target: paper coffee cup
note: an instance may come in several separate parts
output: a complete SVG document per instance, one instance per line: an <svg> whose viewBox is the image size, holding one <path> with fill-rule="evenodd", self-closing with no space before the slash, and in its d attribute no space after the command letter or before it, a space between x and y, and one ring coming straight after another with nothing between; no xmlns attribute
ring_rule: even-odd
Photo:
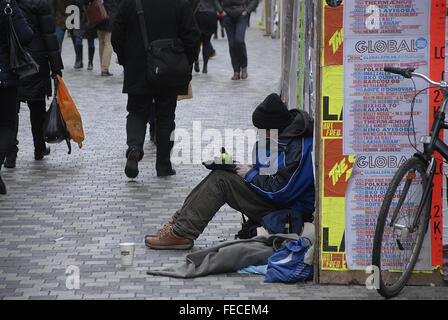
<svg viewBox="0 0 448 320"><path fill-rule="evenodd" d="M120 243L120 247L121 265L124 267L128 266L132 266L133 264L135 249L135 243Z"/></svg>

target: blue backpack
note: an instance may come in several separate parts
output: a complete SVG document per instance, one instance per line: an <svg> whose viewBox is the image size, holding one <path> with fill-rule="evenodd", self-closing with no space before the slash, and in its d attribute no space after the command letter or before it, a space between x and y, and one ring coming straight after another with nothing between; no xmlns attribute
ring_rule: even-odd
<svg viewBox="0 0 448 320"><path fill-rule="evenodd" d="M313 265L309 265L304 262L305 255L311 245L311 240L305 237L302 237L297 240L290 241L273 254L268 260L268 264L266 276L264 282L279 282L292 283L311 279L313 275Z"/></svg>

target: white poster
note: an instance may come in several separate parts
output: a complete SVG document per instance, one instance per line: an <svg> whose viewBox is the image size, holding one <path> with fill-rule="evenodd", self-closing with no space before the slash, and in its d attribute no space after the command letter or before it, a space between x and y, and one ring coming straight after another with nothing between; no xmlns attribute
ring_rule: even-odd
<svg viewBox="0 0 448 320"><path fill-rule="evenodd" d="M428 92L426 91L418 96L415 105L413 116L414 124L410 126L411 107L410 103L415 94L415 88L412 80L383 71L385 66L406 67L414 67L418 73L429 74L429 57L428 53L429 39L421 36L401 37L383 37L379 40L375 38L350 38L344 40L344 78L343 131L344 135L343 144L344 155L353 155L367 153L399 153L413 151L408 137L415 134L417 139L428 131L427 107L428 101ZM418 89L422 89L428 85L418 78L415 82Z"/></svg>
<svg viewBox="0 0 448 320"><path fill-rule="evenodd" d="M347 265L349 269L356 270L364 270L372 264L372 252L375 230L379 212L390 181L398 168L411 154L406 155L402 154L397 155L389 154L383 155L362 155L358 156L351 175L347 189L345 205L346 219L346 249ZM390 235L388 241L386 233L383 240L389 244L382 248L383 256L381 261L383 269L395 270L399 269L400 258L404 253L398 249L394 238ZM418 261L414 270L431 270L430 230L428 229Z"/></svg>
<svg viewBox="0 0 448 320"><path fill-rule="evenodd" d="M419 139L428 132L428 113L429 91L424 91L416 99L411 121L411 102L416 92L429 86L422 79L406 79L399 75L384 72L384 66L390 66L404 68L413 67L417 72L428 75L430 56L429 49L430 1L410 0L353 0L344 2L344 62L343 135L343 155L356 155L356 161L350 178L345 197L346 227L345 240L347 264L348 268L354 270L364 270L372 264L372 252L374 233L381 204L389 184L398 167L415 152L413 144L420 148ZM392 245L383 253L382 262L386 269L400 269L399 254ZM431 270L430 237L426 236L416 270Z"/></svg>
<svg viewBox="0 0 448 320"><path fill-rule="evenodd" d="M383 0L379 1L365 0L352 0L344 2L344 37L362 36L366 35L371 36L376 36L378 39L383 36L394 35L429 34L430 0Z"/></svg>

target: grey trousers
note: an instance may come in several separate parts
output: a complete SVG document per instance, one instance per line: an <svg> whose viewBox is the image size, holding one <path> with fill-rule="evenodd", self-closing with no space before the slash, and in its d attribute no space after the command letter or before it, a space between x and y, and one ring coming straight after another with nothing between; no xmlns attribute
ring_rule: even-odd
<svg viewBox="0 0 448 320"><path fill-rule="evenodd" d="M227 204L232 208L244 214L252 220L260 223L263 216L279 208L272 201L253 190L244 180L243 178L234 173L221 170L215 170L210 173L201 183L194 188L185 200L181 209L177 211L173 217L174 225L174 231L177 235L194 240L201 234L208 224L223 205Z"/></svg>

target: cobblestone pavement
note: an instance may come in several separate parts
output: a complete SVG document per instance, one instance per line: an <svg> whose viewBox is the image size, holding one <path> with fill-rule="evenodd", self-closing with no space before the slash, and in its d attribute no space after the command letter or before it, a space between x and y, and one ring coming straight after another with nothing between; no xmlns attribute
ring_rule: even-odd
<svg viewBox="0 0 448 320"><path fill-rule="evenodd" d="M156 178L155 173L155 147L148 141L145 146L145 157L140 165L140 176L131 182L124 174L126 139L125 132L126 96L121 93L122 71L113 58L111 71L115 76L108 78L99 77L99 55L95 55L95 70L73 70L74 55L71 40L66 38L63 51L65 65L64 78L83 118L86 140L81 151L73 143L73 154L67 155L66 144L52 145L51 155L42 161L34 161L28 109L22 105L19 136L20 148L16 169L2 169L2 175L8 187L8 195L0 198L0 298L5 299L267 299L287 300L296 299L380 299L377 294L360 286L330 286L316 285L311 282L290 285L263 283L264 276L232 274L216 275L187 280L146 275L147 268L173 265L184 261L186 252L148 250L143 243L144 235L153 232L169 219L189 192L208 173L201 165L181 164L176 166L178 175L168 178ZM195 99L180 101L177 111L177 127L192 131L193 121L201 120L202 129L251 128L251 114L256 104L278 88L280 75L280 42L262 35L253 16L247 36L249 58L249 80L236 82L229 80L232 74L226 38L212 41L218 55L209 63L209 74L195 73L193 83ZM241 224L241 215L225 206L216 216L196 242L193 250L199 250L233 238ZM407 287L398 298L448 298L448 288L429 287ZM118 244L123 241L137 242L134 268L120 268ZM80 289L70 290L66 287L66 268L72 265L80 269Z"/></svg>

